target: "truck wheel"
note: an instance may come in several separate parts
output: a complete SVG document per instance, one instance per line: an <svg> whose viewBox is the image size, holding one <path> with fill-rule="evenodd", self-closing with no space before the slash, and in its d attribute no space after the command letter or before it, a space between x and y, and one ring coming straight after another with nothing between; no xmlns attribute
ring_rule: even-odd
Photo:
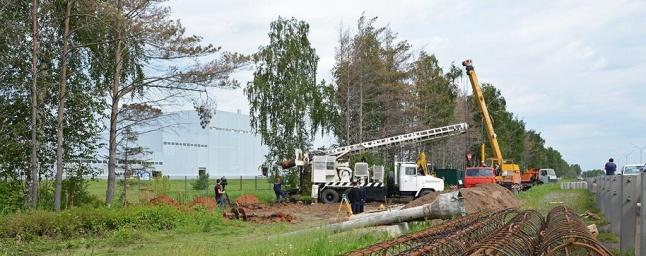
<svg viewBox="0 0 646 256"><path fill-rule="evenodd" d="M339 201L339 196L338 192L332 189L326 189L322 191L321 196L321 202L324 203L335 203Z"/></svg>

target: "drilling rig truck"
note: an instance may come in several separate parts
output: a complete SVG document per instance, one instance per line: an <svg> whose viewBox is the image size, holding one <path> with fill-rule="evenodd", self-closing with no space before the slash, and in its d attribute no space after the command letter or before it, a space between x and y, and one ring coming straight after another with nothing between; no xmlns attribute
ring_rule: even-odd
<svg viewBox="0 0 646 256"><path fill-rule="evenodd" d="M421 161L413 162L394 162L394 172L386 172L383 166L378 165L372 166L365 162L358 162L351 167L346 157L352 154L394 146L398 146L429 141L465 133L468 128L466 122L452 125L379 139L346 146L338 147L316 152L309 154L296 149L296 159L282 163L283 168L288 168L293 166L302 167L306 166L311 167L312 198L324 203L332 203L339 202L343 194L347 192L352 186L352 181L357 181L359 186L365 188L367 200L372 201L383 201L388 198L406 197L411 198L417 198L431 192L444 190L444 180L431 175L424 157L420 157Z"/></svg>

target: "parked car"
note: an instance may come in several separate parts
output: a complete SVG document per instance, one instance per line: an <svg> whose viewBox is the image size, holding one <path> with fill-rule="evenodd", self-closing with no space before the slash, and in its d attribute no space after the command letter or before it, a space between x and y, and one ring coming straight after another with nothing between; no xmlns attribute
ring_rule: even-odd
<svg viewBox="0 0 646 256"><path fill-rule="evenodd" d="M621 175L639 175L642 170L644 167L644 165L640 164L626 164L628 165L624 165L621 171Z"/></svg>
<svg viewBox="0 0 646 256"><path fill-rule="evenodd" d="M544 183L557 182L558 182L559 178L556 175L554 169L540 169L539 178L540 182Z"/></svg>

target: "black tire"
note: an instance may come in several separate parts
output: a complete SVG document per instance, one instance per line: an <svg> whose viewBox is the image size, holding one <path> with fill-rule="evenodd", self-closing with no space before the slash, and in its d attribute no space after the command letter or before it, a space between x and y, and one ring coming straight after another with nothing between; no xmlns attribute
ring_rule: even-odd
<svg viewBox="0 0 646 256"><path fill-rule="evenodd" d="M320 196L321 202L324 203L335 203L339 202L339 196L338 192L332 189L327 189L323 190Z"/></svg>

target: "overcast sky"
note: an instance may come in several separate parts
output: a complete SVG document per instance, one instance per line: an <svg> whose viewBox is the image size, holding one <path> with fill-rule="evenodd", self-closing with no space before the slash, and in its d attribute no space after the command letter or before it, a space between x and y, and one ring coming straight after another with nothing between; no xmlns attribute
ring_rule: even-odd
<svg viewBox="0 0 646 256"><path fill-rule="evenodd" d="M345 26L356 27L356 21L364 11L368 17L377 16L379 25L388 25L399 34L399 39L409 40L415 50L424 50L436 54L442 66L447 67L454 60L458 65L463 59L472 58L481 81L490 82L500 89L508 104L508 109L525 121L528 128L540 131L548 146L558 149L570 163L580 163L584 170L602 167L608 157L614 157L620 165L624 164L627 153L629 162L640 162L640 152L634 145L646 147L646 52L646 1L427 1L336 1L255 1L171 0L170 4L174 18L180 19L189 33L203 36L207 42L222 46L224 50L251 54L268 41L269 23L279 16L288 17L292 16L310 23L310 40L320 58L317 78L330 81L339 28ZM241 90L215 92L219 110L248 112L248 103ZM236 75L244 85L250 78L250 70Z"/></svg>

